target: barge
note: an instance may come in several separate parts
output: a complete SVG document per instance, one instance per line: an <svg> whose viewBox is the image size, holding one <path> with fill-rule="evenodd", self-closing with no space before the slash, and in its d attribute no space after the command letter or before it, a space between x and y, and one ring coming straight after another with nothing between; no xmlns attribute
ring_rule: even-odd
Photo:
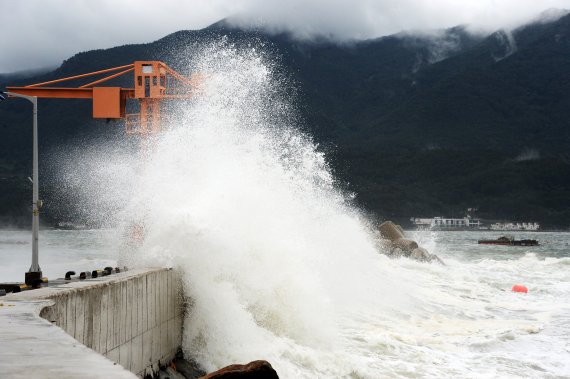
<svg viewBox="0 0 570 379"><path fill-rule="evenodd" d="M514 237L508 236L502 236L497 239L493 240L479 240L477 244L492 245L515 246L538 246L539 244L538 240L531 239L527 239L515 240Z"/></svg>

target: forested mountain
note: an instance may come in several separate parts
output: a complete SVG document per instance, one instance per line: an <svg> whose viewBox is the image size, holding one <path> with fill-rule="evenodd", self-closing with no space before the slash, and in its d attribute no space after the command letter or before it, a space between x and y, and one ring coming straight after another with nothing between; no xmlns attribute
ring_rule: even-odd
<svg viewBox="0 0 570 379"><path fill-rule="evenodd" d="M0 86L32 83L130 63L136 60L161 60L185 73L187 61L177 59L181 51L190 54L202 43L224 36L237 45L260 40L276 55L298 86L300 110L305 121L303 127L326 152L342 187L356 194L355 203L373 216L403 222L411 216L462 215L465 209L476 207L483 218L537 221L548 227L570 227L570 48L570 19L569 15L550 22L535 22L512 31L501 30L489 35L471 35L464 26L422 35L406 33L348 44L338 44L328 41L297 41L285 34L275 35L232 28L221 22L199 31L181 31L149 44L129 45L80 53L67 60L57 69L44 75L6 82L6 77L0 76ZM27 179L31 158L31 118L29 105L20 100L0 103L0 218L4 223L28 223L30 186ZM70 143L78 137L95 138L111 128L117 135L123 132L122 126L91 120L91 103L80 100L46 100L40 102L42 151ZM57 217L48 207L45 219L49 221Z"/></svg>

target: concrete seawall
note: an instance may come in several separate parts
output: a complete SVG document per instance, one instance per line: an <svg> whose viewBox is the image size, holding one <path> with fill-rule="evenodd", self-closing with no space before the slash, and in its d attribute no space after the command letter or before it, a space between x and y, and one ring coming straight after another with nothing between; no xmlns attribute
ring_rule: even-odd
<svg viewBox="0 0 570 379"><path fill-rule="evenodd" d="M59 369L54 377L66 378L76 375L80 377L122 377L128 373L120 367L104 359L101 355L139 376L143 376L157 370L160 365L167 364L175 355L182 339L182 299L178 277L172 269L138 269L109 276L13 294L0 298L0 339L4 346L0 346L0 376L9 373L6 377L38 377L47 378L52 376L45 374ZM75 348L78 342L91 349L76 349L62 348L59 344L69 345L69 335L75 339ZM45 344L51 358L46 361L41 351L31 356L29 351ZM71 360L76 367L66 367L72 354L79 354L76 358ZM89 367L88 361L98 361L96 367ZM20 367L18 360L25 360L26 364ZM25 368L24 372L18 372L18 368ZM98 355L103 361L93 358ZM119 371L111 373L106 369Z"/></svg>

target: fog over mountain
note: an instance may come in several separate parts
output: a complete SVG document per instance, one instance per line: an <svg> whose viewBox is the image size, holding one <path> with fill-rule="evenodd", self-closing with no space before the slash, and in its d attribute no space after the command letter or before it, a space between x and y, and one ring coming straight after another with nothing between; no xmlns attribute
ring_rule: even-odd
<svg viewBox="0 0 570 379"><path fill-rule="evenodd" d="M273 32L288 32L299 39L326 38L336 41L359 40L384 36L406 30L422 31L445 28L467 23L474 30L489 32L499 28L512 28L527 22L540 12L550 8L570 8L570 0L462 0L309 0L246 0L236 1L214 0L166 0L159 3L147 1L79 0L70 1L62 0L0 0L0 24L4 33L0 41L0 73L4 73L59 65L66 58L77 52L104 48L131 43L142 43L154 40L174 31L200 29L225 17L237 26L260 27Z"/></svg>
<svg viewBox="0 0 570 379"><path fill-rule="evenodd" d="M412 216L462 215L466 208L479 208L479 217L539 222L548 227L570 226L570 127L570 82L567 78L570 67L570 15L552 11L535 16L533 22L514 29L501 29L491 33L474 33L464 25L427 33L403 32L380 38L348 43L338 43L322 37L309 40L293 38L290 33L269 33L263 29L238 28L234 21L223 21L198 31L181 30L153 42L76 53L55 70L38 76L17 80L0 76L0 86L34 83L127 64L139 59L162 60L181 72L191 71L188 58L200 53L200 45L222 40L239 48L259 44L291 78L298 91L294 101L300 115L298 127L312 137L325 154L341 187L354 194L354 203L373 216L405 222ZM41 154L61 153L57 159L46 158L41 168L46 202L45 221L68 217L84 205L73 203L73 191L60 191L61 184L51 182L50 165L74 159L72 153L92 144L93 137L105 146L109 137L126 143L123 123L91 120L91 102L81 100L41 99ZM19 101L5 101L0 108L0 222L25 225L29 218L28 203L30 148L29 105ZM127 81L110 84L128 86Z"/></svg>

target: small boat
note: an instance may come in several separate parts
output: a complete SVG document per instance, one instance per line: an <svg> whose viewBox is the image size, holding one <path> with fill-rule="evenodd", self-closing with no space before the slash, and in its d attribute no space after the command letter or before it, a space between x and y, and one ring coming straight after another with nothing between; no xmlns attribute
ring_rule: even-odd
<svg viewBox="0 0 570 379"><path fill-rule="evenodd" d="M493 240L478 240L478 244L494 245L515 246L539 246L539 241L532 239L528 239L516 240L511 236L502 236L497 239Z"/></svg>

